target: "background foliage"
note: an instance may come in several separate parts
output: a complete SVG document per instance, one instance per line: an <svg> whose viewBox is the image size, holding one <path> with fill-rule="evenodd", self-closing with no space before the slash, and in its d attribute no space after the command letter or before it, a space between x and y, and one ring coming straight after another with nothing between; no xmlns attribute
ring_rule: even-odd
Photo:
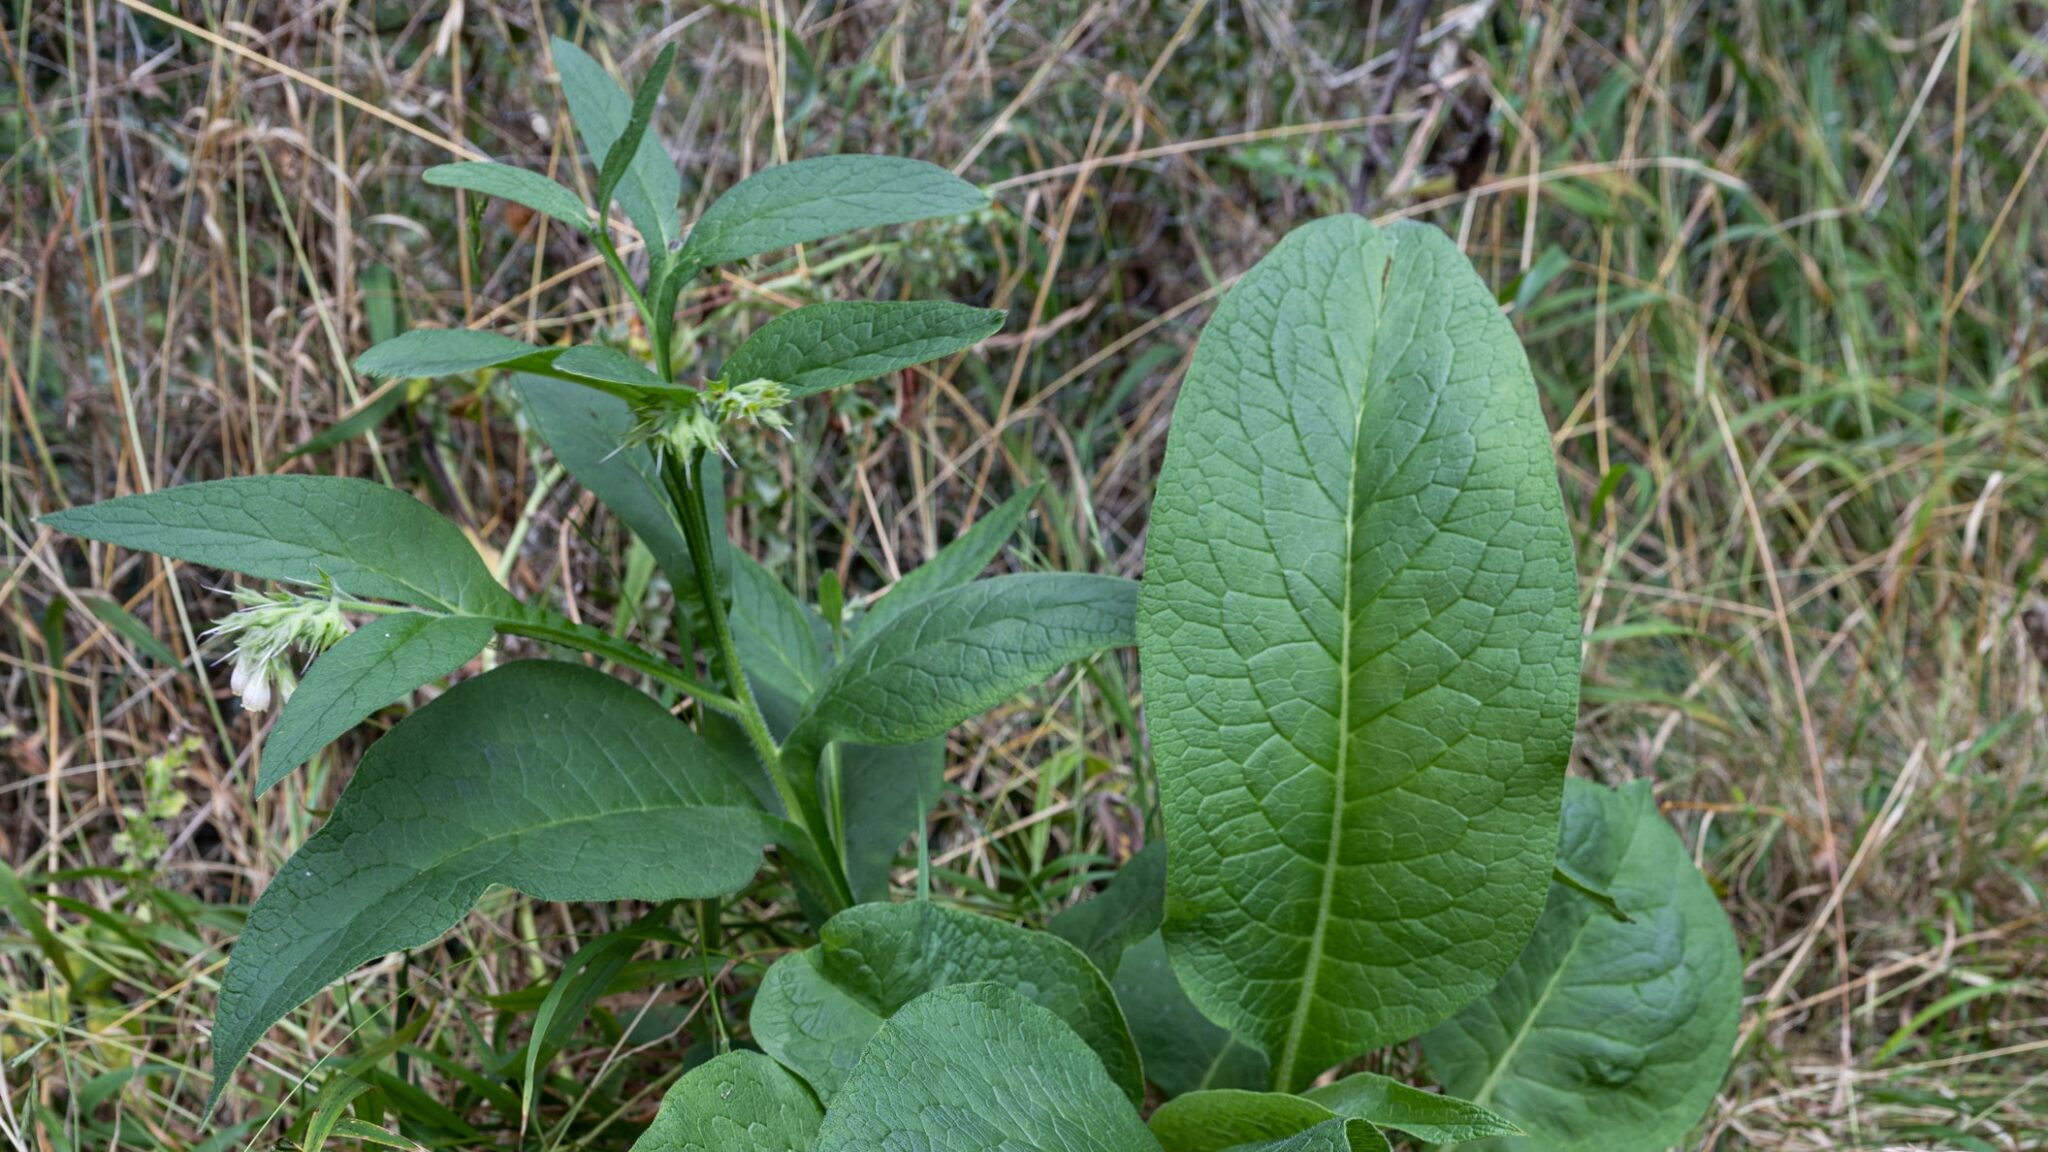
<svg viewBox="0 0 2048 1152"><path fill-rule="evenodd" d="M51 539L31 517L67 504L248 471L330 470L393 482L449 513L508 582L608 628L658 629L664 596L618 526L559 476L500 385L384 386L345 369L356 352L414 322L485 325L534 341L637 338L585 246L523 212L419 184L455 143L566 178L572 138L546 56L546 32L568 33L632 76L671 41L682 58L655 126L681 168L686 217L742 175L779 159L867 149L931 158L996 191L978 219L813 247L798 260L733 275L687 301L688 336L711 363L788 302L930 296L1010 309L1007 328L947 376L919 370L803 410L792 440L737 444L749 481L729 494L735 532L802 589L874 590L1006 497L1043 479L1028 544L1036 566L1135 574L1166 422L1200 322L1219 291L1292 225L1344 207L1369 148L1368 212L1442 224L1512 307L1557 433L1589 634L1576 772L1611 783L1645 777L1732 914L1745 946L1744 1050L1699 1146L2037 1148L2048 1125L2048 1015L2041 1006L2048 765L2041 520L2048 491L2048 195L2048 9L2038 3L1487 2L1431 6L1405 83L1389 88L1404 24L1394 0L647 4L11 0L0 14L0 737L0 904L0 1139L17 1148L227 1147L313 1137L344 1114L355 1060L399 1108L492 1145L625 1147L684 1063L703 1054L720 979L767 964L792 910L743 900L725 910L735 947L703 961L638 908L535 904L500 890L441 945L366 968L262 1043L216 1130L199 1126L210 1003L242 908L319 819L370 733L253 800L259 718L241 715L196 634L228 605L199 573ZM932 854L942 895L1041 922L1145 841L1152 797L1131 666L1106 662L954 734ZM583 994L556 996L528 1125L503 1122L552 980L590 942Z"/></svg>

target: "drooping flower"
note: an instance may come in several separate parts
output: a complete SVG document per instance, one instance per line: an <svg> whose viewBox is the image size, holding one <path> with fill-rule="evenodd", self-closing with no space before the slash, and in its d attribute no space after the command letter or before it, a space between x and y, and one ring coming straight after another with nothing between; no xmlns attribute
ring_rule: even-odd
<svg viewBox="0 0 2048 1152"><path fill-rule="evenodd" d="M287 591L266 593L237 587L230 595L240 607L215 625L207 635L233 638L234 646L227 658L234 662L230 683L248 711L265 711L273 701L287 701L298 684L291 657L292 648L300 648L315 656L345 637L352 629L338 598L330 588L326 596L310 597Z"/></svg>

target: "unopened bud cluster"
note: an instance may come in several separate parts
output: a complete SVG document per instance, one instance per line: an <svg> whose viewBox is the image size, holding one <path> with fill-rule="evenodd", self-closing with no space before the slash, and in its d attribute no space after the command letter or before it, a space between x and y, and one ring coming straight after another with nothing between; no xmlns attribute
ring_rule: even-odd
<svg viewBox="0 0 2048 1152"><path fill-rule="evenodd" d="M788 435L789 422L783 410L791 398L785 385L764 378L733 385L713 380L701 392L660 393L662 402L641 407L633 438L689 458L699 450L714 451L730 459L723 436L726 425L747 424L773 429Z"/></svg>
<svg viewBox="0 0 2048 1152"><path fill-rule="evenodd" d="M237 587L231 594L239 609L217 623L207 634L233 639L231 685L248 711L265 711L273 701L287 701L298 683L290 654L295 647L316 655L343 639L352 629L336 596L310 597L287 591L267 593Z"/></svg>

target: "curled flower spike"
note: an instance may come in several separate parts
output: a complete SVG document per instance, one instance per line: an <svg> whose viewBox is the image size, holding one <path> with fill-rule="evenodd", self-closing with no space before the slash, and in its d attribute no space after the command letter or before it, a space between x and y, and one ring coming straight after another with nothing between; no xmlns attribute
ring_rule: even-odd
<svg viewBox="0 0 2048 1152"><path fill-rule="evenodd" d="M732 459L723 439L725 426L743 423L770 428L789 436L789 421L782 410L790 400L786 386L772 380L758 379L733 386L714 379L700 391L664 391L635 410L636 423L628 442L653 444L657 451L673 451L687 460L700 451L714 451L728 460Z"/></svg>
<svg viewBox="0 0 2048 1152"><path fill-rule="evenodd" d="M274 700L287 701L298 684L290 653L295 646L316 655L345 637L351 629L337 596L309 597L290 592L265 593L237 588L230 594L240 608L216 624L207 634L234 638L234 647L228 658L234 663L230 684L248 711L265 711Z"/></svg>

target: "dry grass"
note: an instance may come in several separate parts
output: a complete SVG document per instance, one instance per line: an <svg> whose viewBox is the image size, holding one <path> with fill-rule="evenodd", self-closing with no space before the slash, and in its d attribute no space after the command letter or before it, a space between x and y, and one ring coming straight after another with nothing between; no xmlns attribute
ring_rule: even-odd
<svg viewBox="0 0 2048 1152"><path fill-rule="evenodd" d="M14 0L0 20L0 502L7 534L0 549L0 853L27 888L0 946L0 1137L17 1149L269 1146L303 1122L356 1056L383 1104L457 1144L625 1147L676 1067L706 999L696 960L647 969L554 1064L534 1126L486 1126L540 984L575 947L635 914L490 897L443 946L370 967L271 1034L214 1129L199 1124L209 1003L238 913L329 803L362 735L260 802L249 795L261 727L236 711L197 636L222 603L205 574L50 538L32 517L77 502L234 473L318 469L372 476L414 490L464 525L519 589L600 616L635 612L622 533L556 474L487 381L416 395L370 436L306 458L288 453L369 395L345 362L399 319L631 340L630 304L608 291L582 247L494 205L479 216L414 177L458 140L504 160L571 173L542 33L574 28L631 70L670 40L686 61L657 125L682 167L690 205L778 158L870 148L935 158L999 189L999 207L971 225L821 247L756 279L733 277L688 301L688 324L708 356L792 299L937 294L1009 307L1006 335L949 373L912 375L806 417L793 449L755 450L732 517L802 589L829 567L856 589L884 582L1021 483L1049 478L1034 542L1045 565L1134 572L1174 387L1215 294L1291 224L1343 207L1372 122L1391 145L1370 210L1443 224L1512 303L1551 412L1579 543L1589 655L1576 771L1608 781L1647 776L1724 895L1749 955L1746 1045L1700 1148L2048 1148L2048 1007L2044 1007L2048 605L2041 600L2048 455L2048 10L2038 3L1469 3L1431 20L1417 78L1376 118L1398 31L1387 3L744 3L736 6L179 2L185 31L129 0ZM944 883L967 898L1038 918L1144 832L1143 770L1128 741L1129 667L1103 672L959 735L935 845ZM427 1125L408 1085L469 1112Z"/></svg>

